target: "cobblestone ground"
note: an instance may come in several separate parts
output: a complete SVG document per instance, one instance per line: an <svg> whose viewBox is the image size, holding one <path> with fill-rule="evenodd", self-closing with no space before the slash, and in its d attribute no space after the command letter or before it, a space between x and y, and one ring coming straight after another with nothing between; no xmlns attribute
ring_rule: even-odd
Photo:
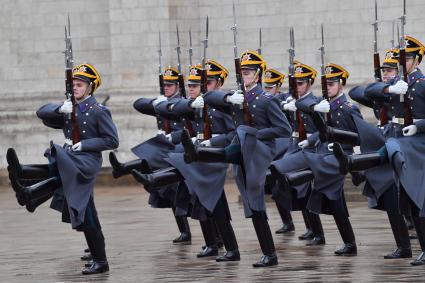
<svg viewBox="0 0 425 283"><path fill-rule="evenodd" d="M327 243L321 247L307 247L296 236L304 231L301 214L297 211L293 214L297 232L290 235L274 235L275 243L278 249L279 266L263 269L252 269L251 264L259 259L260 252L251 221L243 218L243 212L237 200L237 193L233 187L227 188L234 228L238 239L242 258L240 262L232 263L217 263L211 259L197 259L196 255L203 243L199 225L196 221L190 220L193 237L192 245L174 245L170 242L177 234L177 229L170 209L152 209L147 204L147 195L141 187L96 187L96 201L106 238L107 252L111 269L109 273L86 277L80 274L83 263L79 258L85 246L83 234L75 232L66 224L61 223L59 215L44 205L31 214L17 204L14 196L9 188L0 188L0 282L186 282L190 281L203 282L272 282L285 281L344 282L384 282L405 281L416 282L423 281L424 267L411 267L408 259L387 261L383 259L383 255L393 249L394 245L388 222L384 213L367 209L365 202L350 203L351 220L357 237L359 255L355 257L335 257L332 252L342 243L332 218L328 216L322 217ZM273 203L269 201L268 208L271 226L274 231L281 225L277 211ZM414 256L419 253L417 240L413 240Z"/></svg>

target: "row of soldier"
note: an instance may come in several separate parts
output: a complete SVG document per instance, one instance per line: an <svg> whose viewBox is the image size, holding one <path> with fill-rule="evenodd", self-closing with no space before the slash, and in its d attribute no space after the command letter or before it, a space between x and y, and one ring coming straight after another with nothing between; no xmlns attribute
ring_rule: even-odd
<svg viewBox="0 0 425 283"><path fill-rule="evenodd" d="M406 79L399 76L402 49L389 50L382 65L383 81L353 88L349 93L352 99L374 109L377 117L386 116L388 124L373 126L363 120L358 107L350 103L343 89L350 74L340 65L331 63L325 66L324 82L328 97L324 100L314 95L311 90L318 73L306 64L295 61L290 78L294 83L289 93L279 92L285 76L276 70L267 67L263 57L255 51L244 51L240 57L241 79L244 90L226 91L220 90L228 75L227 69L214 60L190 67L187 83L188 98L182 97L184 87L179 80L180 71L169 66L162 75L163 93L155 99L141 98L134 103L134 108L143 114L156 117L160 133L131 149L138 159L122 163L118 161L114 153L109 153L115 179L130 173L150 193L149 204L154 207L172 209L181 234L174 243L188 243L191 239L187 216L199 220L205 244L197 257L217 256L219 247L223 244L226 252L215 260L219 262L240 260L237 238L233 230L224 188L228 165L233 164L233 174L243 202L245 217L251 218L263 254L253 267L264 267L279 264L266 212L265 187L269 187L285 225L280 232L294 230L290 211L301 210L308 231L299 238L310 240L307 245L324 245L325 239L319 214L333 215L344 245L334 253L339 256L353 256L357 254L357 248L345 201L343 187L345 176L349 171L356 186L364 181L364 194L368 197L370 207L387 211L397 248L384 258L412 258L409 235L403 214L412 217L422 251L425 251L425 224L423 218L423 190L421 150L424 126L425 79L418 68L425 51L425 47L413 37L405 36ZM7 155L9 176L19 204L31 211L53 196L51 207L61 212L63 220L72 223L73 228L84 232L90 253L83 275L108 271L104 238L93 200L94 179L101 166L101 151L118 148L118 135L108 109L97 102L93 94L101 82L100 75L91 64L81 64L73 69L73 91L77 102L50 103L41 107L36 113L46 126L63 130L66 140L65 145L52 144L44 155L50 160L48 164L21 165L14 149L9 149ZM74 117L79 129L80 141L76 143L72 134L75 129L70 114ZM425 256L423 252L411 264L416 265L425 264ZM362 154L352 155L354 146L360 146ZM210 129L209 137L205 132L206 127ZM412 119L408 121L407 111ZM206 77L201 76L206 69Z"/></svg>

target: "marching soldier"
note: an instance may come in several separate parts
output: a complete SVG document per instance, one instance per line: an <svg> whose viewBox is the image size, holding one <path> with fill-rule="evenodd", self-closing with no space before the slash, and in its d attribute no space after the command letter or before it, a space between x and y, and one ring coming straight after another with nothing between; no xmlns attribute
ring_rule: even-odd
<svg viewBox="0 0 425 283"><path fill-rule="evenodd" d="M296 100L289 96L286 100L281 102L282 110L288 113L290 120L294 128L288 149L282 157L273 161L271 168L272 174L277 177L284 173L292 172L299 168L299 162L302 161L303 151L316 152L316 148L315 144L318 138L318 133L316 128L310 115L302 113L300 115L306 134L307 139L302 141L299 137L300 126L295 113L297 112ZM311 192L311 182L304 182L295 186L282 186L286 181L277 178L281 183L278 190L274 191L274 198L285 207L291 210L301 210L307 229L307 231L298 238L301 240L310 240L306 245L321 245L325 244L325 240L322 226L319 215L306 210L307 203ZM314 104L314 110L325 112L329 110L325 103L319 104L319 99L314 96L310 89L316 77L317 73L314 69L307 65L299 62L295 62L295 76L297 84L297 92L299 96L299 101L307 100Z"/></svg>
<svg viewBox="0 0 425 283"><path fill-rule="evenodd" d="M394 174L398 188L399 208L402 214L412 216L422 252L411 264L416 265L425 265L425 241L424 198L422 193L424 189L424 183L422 179L423 172L422 168L421 155L424 150L423 145L424 120L425 116L423 112L425 100L425 82L424 77L418 66L422 60L425 50L424 45L413 37L405 36L406 71L408 82L400 79L393 84L377 82L367 87L365 93L368 97L383 99L389 103L393 114L391 125L388 129L390 133L384 147L375 152L356 155L346 155L336 143L334 147L334 153L340 163L341 173L364 170L385 164L390 164ZM400 55L399 64L404 64Z"/></svg>
<svg viewBox="0 0 425 283"><path fill-rule="evenodd" d="M196 256L204 257L217 255L218 251L214 228L214 222L216 223L226 249L226 253L215 260L220 261L238 261L240 257L237 243L231 223L230 213L224 191L224 186L228 164L222 164L194 163L188 164L184 162L183 154L176 153L171 155L167 160L173 167L148 175L132 171L136 178L150 186L166 181L172 182L183 179L187 186L179 188L188 190L191 196L191 212L192 218L199 219L206 244L205 248ZM201 95L201 83L206 83L208 91L219 89L228 75L228 71L216 61L210 60L206 63L207 75L207 82L201 82L201 66L192 66L188 80L188 92L191 99L183 99L175 103L163 102L156 106L158 113L168 112L179 117L189 118L198 137L191 139L203 146L225 146L230 143L234 135L234 126L230 115L217 111L213 108L207 106L208 114L208 119L200 115L204 107L204 101ZM204 136L205 130L205 123L209 123L213 134L210 139Z"/></svg>
<svg viewBox="0 0 425 283"><path fill-rule="evenodd" d="M267 169L274 156L275 144L275 138L290 136L291 129L276 100L270 95L264 92L261 86L261 78L266 66L265 60L255 51L244 51L240 57L241 75L244 85L245 93L240 90L228 93L217 91L208 92L204 97L205 101L208 105L226 113L231 114L234 122L237 127L235 137L229 146L219 148L204 146L199 146L195 148L187 133L182 136L182 143L185 148L185 161L189 163L196 161L201 162L228 163L235 164L236 181L241 195L244 206L245 216L252 219L254 226L263 254L260 260L252 266L257 267L264 267L278 264L277 256L271 232L267 220L266 209L264 197L264 187Z"/></svg>
<svg viewBox="0 0 425 283"><path fill-rule="evenodd" d="M366 180L364 187L363 194L368 197L368 204L370 208L382 210L386 211L397 247L394 251L384 256L384 259L411 258L412 254L407 225L399 211L397 187L390 166L388 164L368 169L364 173ZM356 87L350 91L350 96L362 104L373 108L375 115L379 120L378 126L382 131L382 135L387 139L392 137L394 125L391 120L392 111L388 101L384 100L380 89L375 87L379 85L392 85L397 82L399 49L391 49L386 51L386 55L381 67L382 73L382 82L378 83L374 83L369 86L364 86ZM355 119L356 127L358 129L360 146L362 152L368 152L373 151L384 145L385 140L376 134L376 130L370 128L370 126L362 121ZM369 93L372 87L378 92L372 96L364 93L367 88ZM375 146L376 140L381 141Z"/></svg>
<svg viewBox="0 0 425 283"><path fill-rule="evenodd" d="M282 92L281 91L281 87L283 83L285 75L276 70L268 67L264 73L262 82L264 90L268 93L274 96L274 98L278 100L279 104L286 100L291 94ZM284 225L274 233L278 234L282 234L294 231L295 229L290 211L279 202L275 201L278 211ZM285 138L276 138L276 153L274 159L278 159L282 157L285 153L289 147L290 139L285 137ZM274 179L272 178L269 172L266 179L266 193L272 193L273 190L278 190L277 185ZM287 116L288 122L291 118Z"/></svg>
<svg viewBox="0 0 425 283"><path fill-rule="evenodd" d="M168 153L179 149L175 147L180 143L181 130L183 129L183 125L179 118L172 117L174 120L159 114L155 111L155 106L160 103L166 101L173 103L179 101L181 97L178 84L178 70L172 67L169 67L164 70L163 78L164 88L164 94L153 99L143 98L136 100L133 105L135 109L143 114L156 117L159 131L156 136L132 148L132 152L139 158L125 163L120 163L113 152L110 153L110 161L113 168L113 176L117 178L131 173L132 169L137 169L147 173L168 166L164 158L168 157ZM178 183L169 183L163 185L160 190L147 190L150 194L149 199L149 204L155 208L172 208L178 228L180 232L179 236L173 240L173 243L191 243L191 234L189 224L186 217L176 215L175 199Z"/></svg>
<svg viewBox="0 0 425 283"><path fill-rule="evenodd" d="M45 124L57 129L62 129L67 141L63 147L52 143L50 148L45 155L49 160L49 164L41 165L21 166L14 150L9 148L7 155L10 170L16 180L19 196L26 202L53 194L59 188L63 188L63 200L58 194L59 201L64 206L58 211L62 212L62 220L72 224L72 228L78 231L83 231L93 258L91 265L82 270L83 274L103 273L109 270L105 249L105 241L94 203L93 194L93 188L96 176L101 168L102 160L101 152L105 150L111 150L118 147L118 137L116 128L108 109L97 102L93 94L101 84L101 77L91 64L82 64L74 68L73 75L73 83L74 95L77 103L74 107L71 101L67 100L61 104L51 103L44 105L37 111L37 115ZM71 135L74 126L68 117L74 110L81 140L73 144L71 140ZM28 176L44 179L30 186L24 186L19 183L20 178L28 178Z"/></svg>

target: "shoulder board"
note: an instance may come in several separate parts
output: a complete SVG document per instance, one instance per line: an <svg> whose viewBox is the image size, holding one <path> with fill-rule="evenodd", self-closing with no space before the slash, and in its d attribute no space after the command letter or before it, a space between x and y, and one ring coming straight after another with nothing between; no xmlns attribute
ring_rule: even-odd
<svg viewBox="0 0 425 283"><path fill-rule="evenodd" d="M352 102L347 101L346 102L345 101L343 105L347 106L345 107L353 108L356 106L350 103Z"/></svg>
<svg viewBox="0 0 425 283"><path fill-rule="evenodd" d="M107 110L108 108L105 106L99 103L95 103L94 106L95 106L99 109L103 110Z"/></svg>
<svg viewBox="0 0 425 283"><path fill-rule="evenodd" d="M273 95L266 92L262 92L260 95L268 99L272 99L274 96Z"/></svg>

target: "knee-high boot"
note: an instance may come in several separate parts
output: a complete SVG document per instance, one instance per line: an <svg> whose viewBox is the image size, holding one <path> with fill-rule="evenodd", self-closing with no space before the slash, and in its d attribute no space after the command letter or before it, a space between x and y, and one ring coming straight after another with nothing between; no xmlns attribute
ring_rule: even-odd
<svg viewBox="0 0 425 283"><path fill-rule="evenodd" d="M306 216L308 220L312 234L314 235L313 239L309 242L308 241L307 246L323 245L325 244L325 240L322 223L321 222L319 214L313 213L309 211L306 211Z"/></svg>
<svg viewBox="0 0 425 283"><path fill-rule="evenodd" d="M201 257L216 256L218 255L218 247L216 241L215 224L212 218L208 217L207 220L202 221L198 221L200 222L201 229L205 242L206 246L205 247L201 252L197 254L197 257Z"/></svg>
<svg viewBox="0 0 425 283"><path fill-rule="evenodd" d="M391 212L387 211L387 213L390 224L394 237L397 247L394 251L384 256L385 259L389 259L408 258L412 257L412 253L409 235L407 226L402 215L396 212Z"/></svg>
<svg viewBox="0 0 425 283"><path fill-rule="evenodd" d="M263 267L275 265L278 263L273 239L272 235L267 219L266 213L263 211L253 211L252 220L258 240L259 240L260 245L263 255L258 263L253 264L254 267Z"/></svg>
<svg viewBox="0 0 425 283"><path fill-rule="evenodd" d="M134 169L130 172L138 182L150 188L159 188L163 186L184 180L182 176L176 168L172 167L161 169L149 174L144 174Z"/></svg>

